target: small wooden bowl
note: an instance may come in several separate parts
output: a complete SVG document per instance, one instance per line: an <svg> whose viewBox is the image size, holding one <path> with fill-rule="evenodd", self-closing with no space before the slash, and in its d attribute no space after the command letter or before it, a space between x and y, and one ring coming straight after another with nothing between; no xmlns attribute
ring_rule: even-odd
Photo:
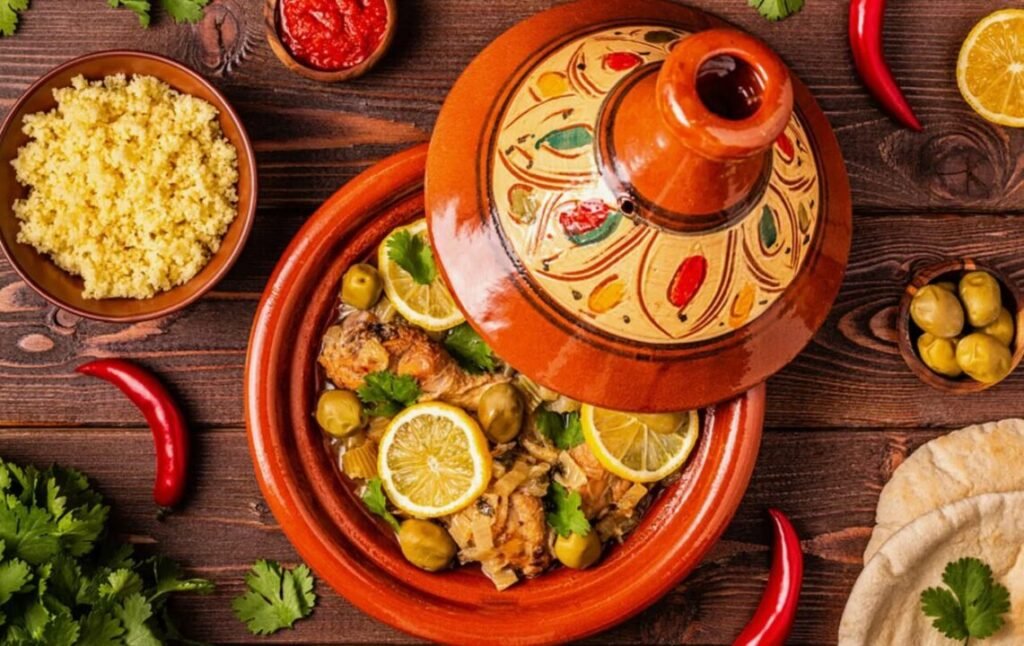
<svg viewBox="0 0 1024 646"><path fill-rule="evenodd" d="M168 58L145 52L118 50L89 54L69 61L48 72L31 86L17 101L0 127L0 245L8 261L24 281L44 298L60 308L91 319L113 322L131 322L156 318L181 309L196 300L215 285L228 271L240 255L253 223L257 198L257 177L255 157L249 138L239 117L220 92L193 70ZM27 194L27 188L18 183L11 163L20 147L30 140L21 130L25 116L55 108L53 90L70 86L72 77L82 75L91 81L115 74L148 75L158 78L177 90L206 100L217 108L222 131L238 153L238 213L222 239L220 248L198 274L185 284L144 299L86 299L82 297L83 281L59 268L48 256L39 253L31 246L16 242L20 224L13 212L13 202Z"/></svg>
<svg viewBox="0 0 1024 646"><path fill-rule="evenodd" d="M981 392L1000 382L988 384L978 382L965 375L953 379L933 372L921 359L916 348L917 339L922 333L912 321L910 315L911 300L924 285L945 281L958 282L964 273L979 270L991 274L1001 285L1003 306L1014 315L1015 332L1010 373L1016 369L1024 356L1024 299L1020 290L1008 276L999 270L966 258L947 261L929 266L916 273L904 292L900 302L897 317L898 347L903 358L912 371L925 383L934 388L955 394Z"/></svg>
<svg viewBox="0 0 1024 646"><path fill-rule="evenodd" d="M295 58L281 39L278 28L278 10L279 0L266 0L264 6L264 18L266 35L271 49L280 61L290 70L313 80L328 83L338 82L356 78L364 74L381 59L393 40L397 25L397 5L395 0L384 0L387 10L387 21L382 39L376 50L363 62L352 67L335 71L323 70L308 66Z"/></svg>

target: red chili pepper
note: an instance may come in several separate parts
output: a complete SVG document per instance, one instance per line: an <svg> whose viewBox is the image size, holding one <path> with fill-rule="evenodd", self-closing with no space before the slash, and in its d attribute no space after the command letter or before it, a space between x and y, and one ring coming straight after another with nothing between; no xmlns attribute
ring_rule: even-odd
<svg viewBox="0 0 1024 646"><path fill-rule="evenodd" d="M773 562L764 595L751 621L736 640L732 646L783 646L790 633L797 609L803 578L803 556L797 534L787 517L779 510L769 509L774 531L773 552Z"/></svg>
<svg viewBox="0 0 1024 646"><path fill-rule="evenodd" d="M707 261L702 255L695 255L687 258L680 264L669 285L668 298L673 305L681 309L686 307L702 286L706 277L708 265Z"/></svg>
<svg viewBox="0 0 1024 646"><path fill-rule="evenodd" d="M851 0L849 15L849 33L851 48L855 65L866 86L892 117L905 126L917 131L923 130L920 123L899 87L895 81L884 57L882 35L886 0Z"/></svg>
<svg viewBox="0 0 1024 646"><path fill-rule="evenodd" d="M156 477L154 487L154 500L162 507L173 507L181 501L185 491L188 456L188 435L183 415L170 394L154 374L138 365L125 360L113 359L101 359L84 364L76 368L77 372L103 379L118 387L144 415L153 435L156 451Z"/></svg>

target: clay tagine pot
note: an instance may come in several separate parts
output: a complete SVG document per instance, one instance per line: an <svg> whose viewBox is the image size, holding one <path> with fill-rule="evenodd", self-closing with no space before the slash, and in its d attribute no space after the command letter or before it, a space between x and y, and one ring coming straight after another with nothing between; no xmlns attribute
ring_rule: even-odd
<svg viewBox="0 0 1024 646"><path fill-rule="evenodd" d="M438 118L427 162L426 201L431 240L442 271L467 318L501 357L534 380L576 399L615 409L657 411L698 408L733 397L764 381L791 361L821 326L837 293L846 265L851 235L850 189L835 137L814 99L766 44L700 12L660 0L585 0L540 14L505 33L484 50L456 83Z"/></svg>

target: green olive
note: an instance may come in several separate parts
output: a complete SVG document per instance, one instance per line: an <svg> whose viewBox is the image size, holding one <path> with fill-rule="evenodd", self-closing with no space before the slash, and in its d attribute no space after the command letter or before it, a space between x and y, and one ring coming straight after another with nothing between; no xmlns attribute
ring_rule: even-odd
<svg viewBox="0 0 1024 646"><path fill-rule="evenodd" d="M1002 308L1000 286L992 275L983 271L974 271L966 274L960 281L958 291L965 310L968 322L975 328L979 328L989 325L997 319Z"/></svg>
<svg viewBox="0 0 1024 646"><path fill-rule="evenodd" d="M562 564L568 567L576 569L584 569L594 564L599 558L601 554L601 543L596 531L592 529L585 537L573 532L567 537L559 536L556 540L554 549L555 555Z"/></svg>
<svg viewBox="0 0 1024 646"><path fill-rule="evenodd" d="M435 523L426 520L410 519L402 522L398 533L398 537L401 550L406 559L411 563L422 569L433 572L446 568L451 563L457 552L457 546L447 531Z"/></svg>
<svg viewBox="0 0 1024 646"><path fill-rule="evenodd" d="M1001 308L1000 312L995 321L983 327L979 331L989 335L1008 347L1012 344L1014 338L1015 332L1014 322L1012 314L1005 308Z"/></svg>
<svg viewBox="0 0 1024 646"><path fill-rule="evenodd" d="M375 305L380 297L382 289L382 281L376 268L367 264L355 264L344 273L341 295L342 302L353 307L363 310L369 309Z"/></svg>
<svg viewBox="0 0 1024 646"><path fill-rule="evenodd" d="M910 306L910 313L913 320L923 331L938 337L947 338L955 337L962 332L964 323L964 313L963 308L954 294L935 285L925 285L914 296Z"/></svg>
<svg viewBox="0 0 1024 646"><path fill-rule="evenodd" d="M316 414L316 420L323 430L334 437L345 437L360 429L366 423L362 405L356 393L346 390L327 390L321 394L317 403Z"/></svg>
<svg viewBox="0 0 1024 646"><path fill-rule="evenodd" d="M976 332L966 336L958 343L956 351L956 360L965 373L978 382L989 384L995 383L1005 378L1010 371L1011 365L1011 355L1009 349L994 338L986 334Z"/></svg>
<svg viewBox="0 0 1024 646"><path fill-rule="evenodd" d="M481 397L478 409L478 416L483 430L491 440L498 443L509 442L519 434L523 423L524 411L523 399L516 387L507 383L493 385L485 391Z"/></svg>
<svg viewBox="0 0 1024 646"><path fill-rule="evenodd" d="M923 362L934 372L949 377L958 377L963 373L956 361L956 340L939 337L926 333L920 336L917 342L918 351Z"/></svg>

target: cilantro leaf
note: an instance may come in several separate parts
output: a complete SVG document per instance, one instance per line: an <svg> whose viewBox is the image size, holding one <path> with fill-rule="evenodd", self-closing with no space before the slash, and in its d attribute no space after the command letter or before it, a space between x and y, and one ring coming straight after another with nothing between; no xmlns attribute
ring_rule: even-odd
<svg viewBox="0 0 1024 646"><path fill-rule="evenodd" d="M389 258L405 271L410 274L415 281L422 285L429 285L437 278L437 270L430 246L425 243L423 234L413 234L406 230L399 230L388 238L386 244Z"/></svg>
<svg viewBox="0 0 1024 646"><path fill-rule="evenodd" d="M407 375L400 376L388 371L380 371L366 376L364 383L356 392L363 403L368 405L367 414L380 417L391 417L416 401L420 395L420 388L415 378Z"/></svg>
<svg viewBox="0 0 1024 646"><path fill-rule="evenodd" d="M256 562L246 577L247 592L233 601L233 607L238 618L244 622L253 634L267 635L293 625L295 621L309 615L316 601L316 596L313 590L313 579L308 568L303 564L290 571L273 561L261 560Z"/></svg>
<svg viewBox="0 0 1024 646"><path fill-rule="evenodd" d="M759 13L765 18L770 21L776 21L784 19L800 11L804 6L806 0L747 0L750 6L756 8Z"/></svg>
<svg viewBox="0 0 1024 646"><path fill-rule="evenodd" d="M132 593L122 602L114 606L114 613L124 627L124 641L127 646L161 646L162 642L156 636L147 622L153 615L152 607L149 601L139 593Z"/></svg>
<svg viewBox="0 0 1024 646"><path fill-rule="evenodd" d="M0 0L0 36L12 36L16 30L18 22L18 13L28 8L29 0Z"/></svg>
<svg viewBox="0 0 1024 646"><path fill-rule="evenodd" d="M584 439L580 417L576 411L562 415L546 409L539 409L535 414L535 424L539 432L553 442L559 449L568 450L583 443Z"/></svg>
<svg viewBox="0 0 1024 646"><path fill-rule="evenodd" d="M568 490L557 482L552 482L547 498L551 510L547 513L546 518L549 525L562 537L568 537L572 532L582 536L586 536L591 530L590 524L581 510L582 499L579 492Z"/></svg>
<svg viewBox="0 0 1024 646"><path fill-rule="evenodd" d="M1009 592L1004 586L994 581L992 570L988 565L976 558L962 558L947 565L941 578L948 588L935 587L924 590L921 595L921 608L926 616L934 618L933 626L950 639L965 640L971 637L982 639L990 636L999 630L1005 622L1003 615L1010 610Z"/></svg>
<svg viewBox="0 0 1024 646"><path fill-rule="evenodd" d="M449 353L454 357L463 369L470 373L477 374L494 370L496 366L496 358L491 349L468 323L464 322L450 330L445 337L444 344Z"/></svg>
<svg viewBox="0 0 1024 646"><path fill-rule="evenodd" d="M122 7L128 8L137 15L140 24L144 29L149 27L151 19L151 5L149 0L107 0L110 7L116 9Z"/></svg>
<svg viewBox="0 0 1024 646"><path fill-rule="evenodd" d="M203 13L203 8L208 4L210 0L160 0L163 7L176 23L195 23L202 19Z"/></svg>
<svg viewBox="0 0 1024 646"><path fill-rule="evenodd" d="M214 589L214 584L206 579L196 578L183 578L183 573L179 563L163 557L154 557L153 562L153 570L155 586L151 599L155 599L174 592L194 592L200 594L210 594Z"/></svg>
<svg viewBox="0 0 1024 646"><path fill-rule="evenodd" d="M387 510L387 499L382 488L382 482L380 478L373 478L367 482L367 487L362 496L362 500L369 510L382 518L397 532L400 528L399 521Z"/></svg>
<svg viewBox="0 0 1024 646"><path fill-rule="evenodd" d="M30 580L31 576L31 567L24 561L17 559L12 559L0 563L0 605L6 604L14 594L22 590Z"/></svg>

